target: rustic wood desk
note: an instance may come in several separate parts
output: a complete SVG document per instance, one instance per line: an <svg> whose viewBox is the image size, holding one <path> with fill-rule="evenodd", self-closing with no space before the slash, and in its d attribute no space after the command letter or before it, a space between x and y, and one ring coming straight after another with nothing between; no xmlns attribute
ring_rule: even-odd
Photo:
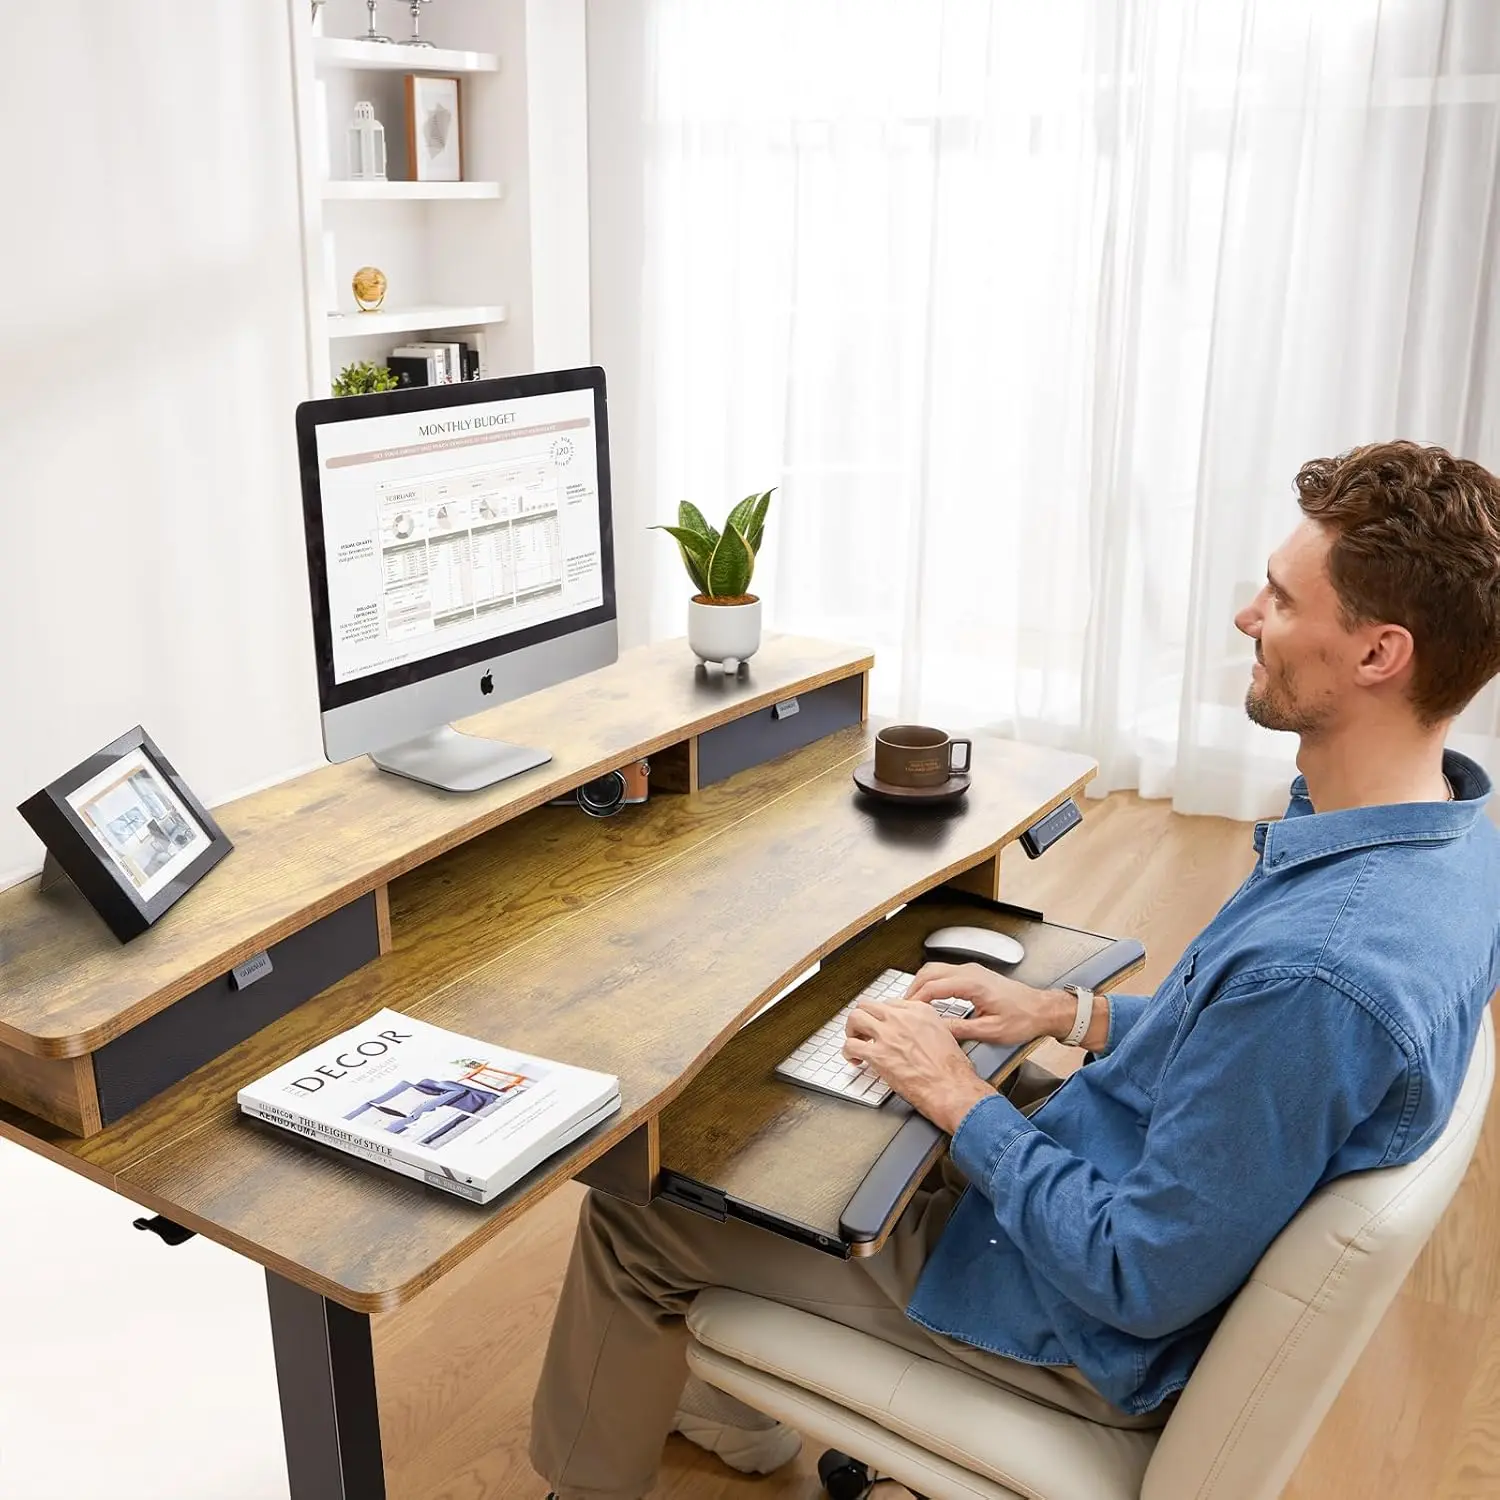
<svg viewBox="0 0 1500 1500"><path fill-rule="evenodd" d="M0 1134L266 1267L293 1500L380 1500L385 1495L369 1317L417 1297L544 1195L573 1177L643 1200L669 1182L721 1193L704 1211L761 1210L841 1254L839 1213L901 1123L869 1110L772 1087L767 1075L789 1028L812 1028L848 999L850 982L920 955L919 897L940 920L970 897L986 921L1029 925L1029 962L1044 981L1108 952L1117 978L1133 957L1109 942L997 907L1000 850L1094 775L1087 758L977 736L972 790L955 810L883 812L854 792L851 769L870 754L866 652L796 638L772 637L737 679L696 670L680 641L626 653L614 667L492 711L465 727L503 739L551 746L552 763L485 791L456 797L381 773L365 762L327 767L216 810L236 851L147 935L121 947L71 888L25 883L0 894ZM619 1075L620 1113L484 1208L241 1117L236 1088L384 1006L495 1041ZM609 769L643 758L652 763L651 800L599 821L550 800ZM839 1166L817 1176L792 1170L810 1121ZM260 951L271 954L273 978L236 992L225 976ZM760 1008L824 958L822 972L750 1026ZM876 1212L866 1248L882 1239L900 1194Z"/></svg>

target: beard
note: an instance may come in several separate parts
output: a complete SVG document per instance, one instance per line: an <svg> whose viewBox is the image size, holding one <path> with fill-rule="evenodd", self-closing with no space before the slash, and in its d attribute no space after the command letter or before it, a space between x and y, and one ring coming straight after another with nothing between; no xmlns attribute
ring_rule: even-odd
<svg viewBox="0 0 1500 1500"><path fill-rule="evenodd" d="M1265 681L1258 686L1253 676L1245 698L1245 712L1252 722L1264 728L1312 736L1327 723L1331 711L1330 705L1300 701L1294 672L1289 664L1282 664L1274 671L1266 664L1258 647L1255 656L1265 672Z"/></svg>

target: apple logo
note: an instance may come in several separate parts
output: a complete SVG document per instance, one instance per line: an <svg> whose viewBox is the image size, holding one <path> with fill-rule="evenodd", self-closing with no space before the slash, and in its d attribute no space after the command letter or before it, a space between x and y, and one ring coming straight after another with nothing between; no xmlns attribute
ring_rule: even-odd
<svg viewBox="0 0 1500 1500"><path fill-rule="evenodd" d="M493 693L493 682L492 673L487 671L481 679L480 684L480 690L482 694L487 695Z"/></svg>

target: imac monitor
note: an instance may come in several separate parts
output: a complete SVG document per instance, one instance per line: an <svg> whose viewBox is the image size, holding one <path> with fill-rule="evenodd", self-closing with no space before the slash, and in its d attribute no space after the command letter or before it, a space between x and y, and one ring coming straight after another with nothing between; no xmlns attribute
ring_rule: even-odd
<svg viewBox="0 0 1500 1500"><path fill-rule="evenodd" d="M331 762L368 754L379 767L448 790L474 790L549 761L550 752L459 733L448 722L608 664L618 655L604 374L596 367L303 402L296 420L323 743Z"/></svg>

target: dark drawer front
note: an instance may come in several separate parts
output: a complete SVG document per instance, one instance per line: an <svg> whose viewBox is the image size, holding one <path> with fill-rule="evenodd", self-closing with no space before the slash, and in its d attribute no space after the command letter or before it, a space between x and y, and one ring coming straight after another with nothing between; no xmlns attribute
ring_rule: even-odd
<svg viewBox="0 0 1500 1500"><path fill-rule="evenodd" d="M228 975L220 976L104 1046L92 1055L102 1121L106 1126L377 956L379 947L375 897L372 892L299 931L269 950L273 971L241 992L230 988Z"/></svg>
<svg viewBox="0 0 1500 1500"><path fill-rule="evenodd" d="M772 706L701 733L698 743L698 783L701 789L742 770L804 746L838 730L861 721L863 702L863 675L857 675L796 696L797 712L778 719Z"/></svg>

